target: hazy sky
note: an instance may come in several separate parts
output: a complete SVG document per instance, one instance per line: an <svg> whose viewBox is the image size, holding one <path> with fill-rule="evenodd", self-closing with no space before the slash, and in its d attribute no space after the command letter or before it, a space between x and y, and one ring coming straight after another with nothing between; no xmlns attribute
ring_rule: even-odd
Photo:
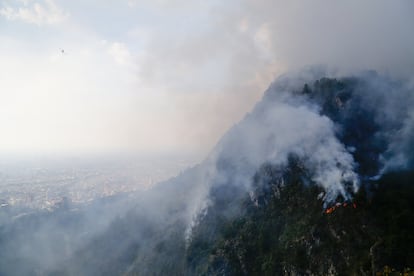
<svg viewBox="0 0 414 276"><path fill-rule="evenodd" d="M125 151L152 152L181 151L206 154L228 128L243 117L252 107L272 80L281 73L310 64L325 64L338 67L342 70L371 69L407 76L414 71L414 1L355 1L281 1L267 0L213 1L197 0L94 0L74 1L52 0L0 0L0 152L102 152Z"/></svg>

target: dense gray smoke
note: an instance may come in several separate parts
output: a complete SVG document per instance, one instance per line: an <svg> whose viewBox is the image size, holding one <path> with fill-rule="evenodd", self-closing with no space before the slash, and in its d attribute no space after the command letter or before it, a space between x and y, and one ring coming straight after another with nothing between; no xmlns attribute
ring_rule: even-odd
<svg viewBox="0 0 414 276"><path fill-rule="evenodd" d="M319 206L351 201L359 188L377 183L385 173L414 169L414 1L404 0L291 1L267 0L215 1L158 0L152 1L128 0L126 18L116 12L120 4L109 3L94 11L101 27L97 30L80 21L89 21L84 8L80 8L82 20L73 12L66 27L46 30L40 28L33 32L19 24L0 35L2 98L4 149L11 147L23 152L30 148L71 151L90 147L97 150L119 149L202 151L212 148L210 154L199 164L145 192L126 192L81 203L65 200L53 208L38 210L13 206L0 202L0 275L172 275L170 268L183 272L198 225L216 227L220 222L199 223L214 211L226 219L242 215L244 206L237 199L255 200L255 177L265 165L276 169L278 181L287 185L284 176L293 175L292 162L301 170L299 176L304 184L317 188ZM0 20L31 19L28 6L33 6L37 14L46 12L37 1L20 0L23 10L8 2L0 8ZM258 99L264 89L275 76L279 76L267 89L262 98L246 116L227 131L214 148L211 144ZM39 52L39 48L56 49L58 56L45 63L48 55ZM71 7L72 1L39 1ZM106 18L125 18L109 28ZM212 237L217 229L206 229L206 236ZM131 11L133 6L142 12L137 15ZM115 177L121 186L125 178ZM289 69L298 71L280 76ZM310 64L324 65L301 69ZM60 33L52 40L45 37ZM65 46L65 55L58 50ZM99 35L108 32L115 36ZM372 68L377 71L359 71ZM4 180L0 169L0 182Z"/></svg>
<svg viewBox="0 0 414 276"><path fill-rule="evenodd" d="M52 212L28 213L10 216L2 213L0 232L0 243L4 249L0 254L0 272L13 275L30 273L82 275L131 272L163 274L167 271L154 272L165 258L177 265L183 265L183 259L192 242L193 230L217 202L218 197L223 202L237 202L237 199L254 192L254 177L264 164L270 164L282 172L289 170L292 158L303 173L302 177L305 184L318 186L323 191L320 195L325 205L340 201L351 200L360 186L378 180L385 172L412 169L414 165L414 91L412 81L398 80L370 71L346 76L331 72L321 67L312 67L301 71L282 76L272 83L261 100L245 118L231 128L203 162L176 177L140 194L96 201L90 205L79 206L67 204ZM226 218L240 214L241 206L235 203L226 209L220 210Z"/></svg>
<svg viewBox="0 0 414 276"><path fill-rule="evenodd" d="M322 67L311 67L304 70L282 76L271 85L253 111L225 135L204 164L208 173L204 183L203 195L198 195L198 211L191 217L198 219L205 211L210 202L209 191L213 186L230 185L242 187L248 191L251 187L253 176L263 164L269 163L279 167L288 167L288 161L291 156L299 159L302 167L308 174L309 183L323 188L325 192L322 196L326 204L334 202L339 196L344 200L349 200L358 189L360 182L369 179L374 180L379 178L385 171L411 168L413 164L413 147L414 123L413 119L414 101L414 91L410 81L394 80L371 71L359 73L355 76L341 76ZM189 225L191 227L197 223L193 219Z"/></svg>

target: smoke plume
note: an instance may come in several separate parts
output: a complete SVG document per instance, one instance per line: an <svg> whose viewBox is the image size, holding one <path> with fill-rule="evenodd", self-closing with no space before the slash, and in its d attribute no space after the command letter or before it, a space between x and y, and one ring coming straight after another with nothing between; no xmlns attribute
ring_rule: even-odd
<svg viewBox="0 0 414 276"><path fill-rule="evenodd" d="M198 211L192 218L190 228L197 224L194 218L199 219L211 202L209 198L211 189L223 185L241 187L248 192L252 189L253 177L262 165L269 164L288 169L289 159L292 155L299 160L300 164L307 173L310 185L319 185L325 192L323 198L325 204L336 201L340 197L344 200L350 200L362 181L378 179L384 172L412 168L414 124L412 109L414 111L413 88L409 81L395 80L372 71L364 71L355 75L345 76L321 67L310 67L303 70L282 76L273 83L265 93L263 98L248 115L224 136L204 164L208 176L200 185L204 186L203 195L198 195L199 203Z"/></svg>

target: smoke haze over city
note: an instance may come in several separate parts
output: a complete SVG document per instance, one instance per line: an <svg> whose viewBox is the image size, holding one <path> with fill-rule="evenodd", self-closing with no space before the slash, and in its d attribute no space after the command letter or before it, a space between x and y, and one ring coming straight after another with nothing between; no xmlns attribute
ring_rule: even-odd
<svg viewBox="0 0 414 276"><path fill-rule="evenodd" d="M412 204L414 171L414 2L406 0L331 1L233 0L228 1L176 0L67 1L61 0L0 0L0 275L282 275L343 275L374 274L388 267L407 272L414 262L414 239L407 229L412 229L414 208Z"/></svg>

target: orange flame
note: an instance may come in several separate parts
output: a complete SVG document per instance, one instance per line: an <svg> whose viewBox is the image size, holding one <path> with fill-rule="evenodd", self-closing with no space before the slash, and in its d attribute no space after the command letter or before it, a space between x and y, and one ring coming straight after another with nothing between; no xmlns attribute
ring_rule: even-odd
<svg viewBox="0 0 414 276"><path fill-rule="evenodd" d="M348 203L346 202L342 203L341 205L341 203L337 203L333 206L329 208L328 208L324 211L326 214L330 214L334 212L337 208L342 207L346 208L348 205ZM352 203L352 206L354 209L358 207L357 206L356 203Z"/></svg>

